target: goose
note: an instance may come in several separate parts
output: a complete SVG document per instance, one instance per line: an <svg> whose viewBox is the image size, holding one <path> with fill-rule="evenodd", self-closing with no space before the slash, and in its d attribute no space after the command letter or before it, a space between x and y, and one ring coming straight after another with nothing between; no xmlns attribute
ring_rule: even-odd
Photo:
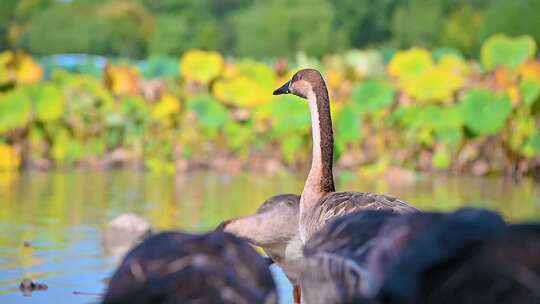
<svg viewBox="0 0 540 304"><path fill-rule="evenodd" d="M218 228L230 233L247 241L254 245L262 248L273 262L281 268L293 286L293 298L295 303L300 303L300 291L298 283L302 257L302 243L299 238L298 229L299 204L300 196L293 194L280 194L269 198L251 215L223 222Z"/></svg>
<svg viewBox="0 0 540 304"><path fill-rule="evenodd" d="M328 91L324 79L318 71L313 69L302 69L294 74L292 78L279 88L274 91L272 95L293 94L302 98L307 99L311 115L312 135L313 142L312 149L312 164L303 189L300 202L299 232L301 241L305 244L308 239L327 222L332 218L350 213L358 210L367 209L386 210L397 213L408 213L420 211L402 200L386 195L364 192L335 192L332 169L333 157L333 134Z"/></svg>
<svg viewBox="0 0 540 304"><path fill-rule="evenodd" d="M512 224L499 229L473 230L469 229L455 230L434 229L408 246L396 263L389 272L377 296L378 302L391 304L434 303L440 304L455 303L469 304L478 303L540 303L540 224Z"/></svg>
<svg viewBox="0 0 540 304"><path fill-rule="evenodd" d="M300 283L306 303L377 303L377 295L387 275L393 271L395 265L399 264L402 255L407 256L410 247L415 248L416 244L430 244L422 247L423 251L415 251L414 257L419 260L429 260L431 256L454 256L459 249L472 242L477 241L489 234L500 230L505 224L501 217L495 213L479 209L463 209L449 214L432 212L428 213L397 214L389 211L365 210L349 214L333 220L313 235L304 248L304 261L300 279ZM433 240L432 235L433 230L439 236L444 237L445 233L455 235L455 241ZM408 270L398 269L395 273L402 274Z"/></svg>
<svg viewBox="0 0 540 304"><path fill-rule="evenodd" d="M141 304L184 303L277 303L276 289L266 261L246 242L228 233L221 231L215 231L205 234L197 235L171 231L150 236L128 253L112 277L102 302L106 304L125 303Z"/></svg>

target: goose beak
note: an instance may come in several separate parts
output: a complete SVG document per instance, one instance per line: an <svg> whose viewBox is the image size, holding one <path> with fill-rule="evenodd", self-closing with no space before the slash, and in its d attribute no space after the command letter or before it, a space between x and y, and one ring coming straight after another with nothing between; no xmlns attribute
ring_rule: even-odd
<svg viewBox="0 0 540 304"><path fill-rule="evenodd" d="M279 88L273 91L273 95L289 94L290 93L289 86L291 81L289 80L283 85Z"/></svg>

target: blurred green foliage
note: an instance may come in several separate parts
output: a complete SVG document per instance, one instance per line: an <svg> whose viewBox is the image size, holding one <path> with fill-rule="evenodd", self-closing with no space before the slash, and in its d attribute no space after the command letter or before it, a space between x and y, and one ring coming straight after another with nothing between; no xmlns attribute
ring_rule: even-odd
<svg viewBox="0 0 540 304"><path fill-rule="evenodd" d="M298 52L304 52L311 56L321 57L326 54L346 49L379 46L397 49L419 46L426 48L450 47L459 50L469 58L478 56L482 42L490 36L500 33L514 36L527 34L540 43L540 20L537 13L540 9L540 0L380 0L376 1L364 0L196 0L99 0L95 1L83 0L60 1L48 0L20 0L16 1L0 1L0 50L22 48L37 54L46 55L61 53L86 53L110 56L128 56L134 58L143 58L153 55L167 55L178 56L190 49L217 50L228 55L268 58L279 56L293 57Z"/></svg>
<svg viewBox="0 0 540 304"><path fill-rule="evenodd" d="M49 78L44 77L43 67L23 52L5 52L0 54L0 158L8 159L1 168L15 169L23 165L47 168L51 167L132 165L145 167L155 171L172 172L198 166L213 166L223 170L261 166L261 160L292 166L309 163L310 135L310 114L306 103L291 95L272 97L272 90L290 78L297 69L308 66L319 67L325 76L331 96L335 132L337 165L352 168L367 168L365 172L379 172L393 166L417 170L469 171L479 175L494 172L513 172L518 165L522 173L537 171L540 152L540 61L534 57L536 43L528 36L510 37L498 34L485 40L479 60L466 60L458 51L442 49L433 52L420 47L401 50L390 56L387 65L383 60L385 55L375 50L354 50L325 56L320 60L300 56L296 62L277 59L272 65L251 59L226 59L220 52L195 49L185 52L181 58L153 57L142 66L142 70L126 61L107 62L98 76L71 72L54 67Z"/></svg>

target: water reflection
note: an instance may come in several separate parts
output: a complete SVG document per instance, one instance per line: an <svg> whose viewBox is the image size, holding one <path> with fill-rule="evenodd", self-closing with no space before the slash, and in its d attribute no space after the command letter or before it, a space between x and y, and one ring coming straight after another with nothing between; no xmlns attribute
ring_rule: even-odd
<svg viewBox="0 0 540 304"><path fill-rule="evenodd" d="M247 214L254 211L268 196L283 192L300 193L304 177L289 174L271 175L243 174L231 176L217 173L192 173L176 177L129 171L114 171L110 172L80 172L26 173L0 177L0 232L0 303L56 303L60 302L87 303L97 300L95 296L73 294L74 291L101 293L106 279L114 267L114 259L106 255L100 240L100 233L108 221L118 214L129 211L143 215L158 229L180 228L189 231L203 231L212 228L224 219ZM480 179L460 177L426 177L413 184L390 183L383 180L366 180L345 173L337 176L337 188L341 190L363 190L391 194L411 202L423 210L449 210L463 206L478 206L499 210L509 220L532 220L540 218L540 185L530 180L525 180L518 184L499 179ZM18 290L18 284L26 275L49 285L49 291L34 293L31 298L23 297ZM281 274L274 271L280 283L282 294L288 297L290 288ZM30 243L29 247L24 246L25 241Z"/></svg>

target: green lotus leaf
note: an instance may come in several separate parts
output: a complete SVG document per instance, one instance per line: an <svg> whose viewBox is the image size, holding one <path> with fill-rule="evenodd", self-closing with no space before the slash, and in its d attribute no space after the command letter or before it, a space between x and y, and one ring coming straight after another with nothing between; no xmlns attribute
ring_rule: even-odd
<svg viewBox="0 0 540 304"><path fill-rule="evenodd" d="M64 100L62 91L55 85L50 83L45 84L33 86L30 92L31 94L34 106L34 113L36 118L44 122L48 122L53 121L58 119L63 116L64 110Z"/></svg>
<svg viewBox="0 0 540 304"><path fill-rule="evenodd" d="M196 114L197 120L210 137L215 138L221 128L222 128L231 120L227 108L209 95L199 95L189 100L187 103L188 108Z"/></svg>
<svg viewBox="0 0 540 304"><path fill-rule="evenodd" d="M533 38L527 35L512 38L502 34L497 34L488 38L483 44L481 50L481 62L486 70L492 70L499 66L509 67L507 68L515 69L528 59L533 57L536 51L536 44Z"/></svg>
<svg viewBox="0 0 540 304"><path fill-rule="evenodd" d="M63 164L68 165L72 164L80 159L83 153L83 148L81 144L75 139L70 135L68 131L64 129L60 129L54 136L53 141L53 145L51 151L51 155L55 162L59 164Z"/></svg>
<svg viewBox="0 0 540 304"><path fill-rule="evenodd" d="M511 112L512 108L510 98L506 95L499 95L483 89L472 89L464 94L459 103L460 112L465 125L473 132L480 135L487 135L496 134L505 124L507 119Z"/></svg>
<svg viewBox="0 0 540 304"><path fill-rule="evenodd" d="M524 146L523 150L525 155L529 157L533 157L539 155L540 155L540 133L538 130L534 130L536 131L529 137Z"/></svg>
<svg viewBox="0 0 540 304"><path fill-rule="evenodd" d="M438 148L437 148L433 154L432 157L432 166L437 169L446 169L450 166L451 162L451 155L449 149L446 148L442 146Z"/></svg>
<svg viewBox="0 0 540 304"><path fill-rule="evenodd" d="M355 89L352 95L354 101L357 107L363 112L373 112L387 107L391 105L394 101L395 95L395 91L391 85L385 82L379 81L370 80L363 83Z"/></svg>
<svg viewBox="0 0 540 304"><path fill-rule="evenodd" d="M523 102L528 106L532 106L538 99L540 96L540 84L539 82L532 79L524 79L526 80L522 80L519 86L522 97Z"/></svg>
<svg viewBox="0 0 540 304"><path fill-rule="evenodd" d="M358 110L356 106L348 104L340 111L338 115L335 123L336 133L335 137L336 145L336 150L339 156L342 152L347 150L347 145L359 143L362 137L361 128L362 116L362 112Z"/></svg>
<svg viewBox="0 0 540 304"><path fill-rule="evenodd" d="M31 116L31 105L28 92L23 88L18 88L0 96L0 134L15 129L25 127L30 120Z"/></svg>
<svg viewBox="0 0 540 304"><path fill-rule="evenodd" d="M301 101L298 97L290 95L281 95L275 102L271 103L272 136L276 138L291 136L299 136L302 134L307 134L311 127L311 121L310 112L307 103Z"/></svg>

